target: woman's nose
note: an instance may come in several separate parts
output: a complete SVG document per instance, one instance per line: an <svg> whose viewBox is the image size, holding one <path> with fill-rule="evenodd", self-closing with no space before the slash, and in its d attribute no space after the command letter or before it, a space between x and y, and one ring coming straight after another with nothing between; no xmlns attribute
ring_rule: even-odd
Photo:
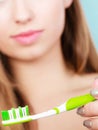
<svg viewBox="0 0 98 130"><path fill-rule="evenodd" d="M28 1L27 3L23 0L17 0L17 2L15 2L14 14L13 15L15 23L20 24L25 24L29 22L33 19L33 13L28 4Z"/></svg>

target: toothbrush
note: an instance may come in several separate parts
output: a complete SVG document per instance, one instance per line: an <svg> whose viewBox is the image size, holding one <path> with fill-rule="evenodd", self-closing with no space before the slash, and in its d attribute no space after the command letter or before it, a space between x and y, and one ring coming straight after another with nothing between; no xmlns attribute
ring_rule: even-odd
<svg viewBox="0 0 98 130"><path fill-rule="evenodd" d="M62 112L69 111L82 106L90 102L95 100L95 98L89 94L86 94L84 95L71 98L64 103L57 107L54 107L54 108L44 112L38 114L32 115L29 114L29 110L28 106L23 107L13 108L10 110L3 111L1 112L2 114L2 124L5 126L13 125L16 124L28 122L34 120L41 118L42 118L54 115L59 114Z"/></svg>

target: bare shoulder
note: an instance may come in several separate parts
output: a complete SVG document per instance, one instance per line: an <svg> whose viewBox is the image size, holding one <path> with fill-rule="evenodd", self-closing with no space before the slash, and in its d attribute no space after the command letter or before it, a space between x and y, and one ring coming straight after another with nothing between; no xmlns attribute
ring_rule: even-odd
<svg viewBox="0 0 98 130"><path fill-rule="evenodd" d="M78 77L77 80L77 84L79 84L79 88L84 89L82 88L87 89L91 89L93 83L96 78L98 78L98 73L95 73L91 74L85 74L77 76Z"/></svg>
<svg viewBox="0 0 98 130"><path fill-rule="evenodd" d="M86 74L81 76L81 81L82 79L83 83L84 81L87 86L91 86L96 78L98 78L98 73L95 73L91 74Z"/></svg>
<svg viewBox="0 0 98 130"><path fill-rule="evenodd" d="M73 77L70 84L72 85L70 86L74 86L70 88L72 89L73 87L74 91L76 89L87 89L91 88L93 83L96 77L97 78L98 77L98 73L94 73L92 74L88 74L76 75Z"/></svg>

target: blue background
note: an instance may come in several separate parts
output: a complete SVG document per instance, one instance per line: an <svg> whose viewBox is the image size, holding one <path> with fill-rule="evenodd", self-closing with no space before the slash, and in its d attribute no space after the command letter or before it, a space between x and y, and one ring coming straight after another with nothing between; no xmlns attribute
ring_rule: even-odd
<svg viewBox="0 0 98 130"><path fill-rule="evenodd" d="M85 14L88 25L92 36L95 43L95 45L98 51L98 0L80 0Z"/></svg>

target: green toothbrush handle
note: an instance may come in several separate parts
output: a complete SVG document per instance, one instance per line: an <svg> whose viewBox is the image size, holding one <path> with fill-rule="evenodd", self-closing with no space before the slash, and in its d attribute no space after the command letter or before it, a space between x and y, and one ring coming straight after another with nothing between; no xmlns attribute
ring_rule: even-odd
<svg viewBox="0 0 98 130"><path fill-rule="evenodd" d="M68 111L82 106L90 102L95 100L95 98L89 94L84 94L86 95L79 96L72 98L69 99L66 103L66 110Z"/></svg>

